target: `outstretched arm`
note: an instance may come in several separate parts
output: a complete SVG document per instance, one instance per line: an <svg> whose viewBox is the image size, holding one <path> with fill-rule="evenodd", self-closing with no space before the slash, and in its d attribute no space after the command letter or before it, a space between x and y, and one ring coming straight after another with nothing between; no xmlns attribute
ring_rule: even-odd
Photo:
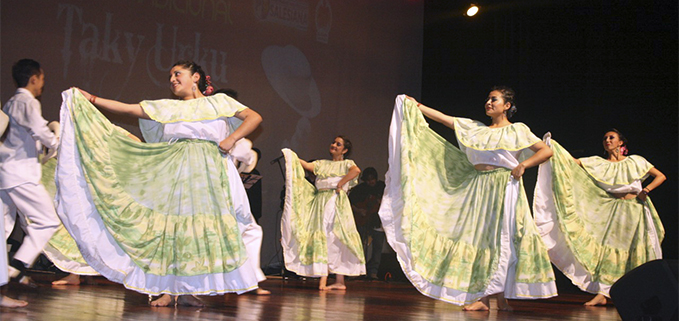
<svg viewBox="0 0 679 321"><path fill-rule="evenodd" d="M310 163L304 160L300 159L299 160L304 170L308 171L313 173L315 166L313 163Z"/></svg>
<svg viewBox="0 0 679 321"><path fill-rule="evenodd" d="M100 109L115 113L122 114L135 117L137 118L150 119L150 118L139 104L130 104L119 102L114 100L106 99L93 95L83 90L78 88L78 89L83 95L87 99L96 107Z"/></svg>
<svg viewBox="0 0 679 321"><path fill-rule="evenodd" d="M666 179L665 175L657 169L654 167L649 170L649 174L654 177L654 178L651 183L648 184L637 196L641 201L645 201L646 198L648 194L651 191L656 188L663 183Z"/></svg>
<svg viewBox="0 0 679 321"><path fill-rule="evenodd" d="M529 158L522 162L511 171L511 175L517 180L525 173L525 169L536 166L548 160L553 154L553 151L543 142L541 141L536 143L529 147L529 148L536 153Z"/></svg>
<svg viewBox="0 0 679 321"><path fill-rule="evenodd" d="M454 130L454 117L445 114L439 111L424 105L418 102L413 98L409 96L405 96L409 99L417 103L417 105L420 110L425 116L446 126Z"/></svg>
<svg viewBox="0 0 679 321"><path fill-rule="evenodd" d="M234 117L236 117L244 122L233 132L230 135L220 142L219 147L222 151L227 152L234 146L235 142L251 133L260 125L262 121L262 117L258 113L251 109L247 108L236 113Z"/></svg>

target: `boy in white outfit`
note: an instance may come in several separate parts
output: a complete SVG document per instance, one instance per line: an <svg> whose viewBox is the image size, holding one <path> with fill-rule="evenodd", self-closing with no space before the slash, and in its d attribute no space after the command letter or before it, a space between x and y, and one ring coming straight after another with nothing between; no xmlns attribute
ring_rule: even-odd
<svg viewBox="0 0 679 321"><path fill-rule="evenodd" d="M4 134L0 148L0 209L4 215L13 215L17 212L27 220L26 235L22 244L9 264L8 277L14 280L21 281L26 268L31 266L59 226L60 222L55 211L52 199L41 182L41 164L38 158L42 145L55 152L59 139L47 126L47 122L42 116L40 103L36 98L42 94L45 75L38 62L30 59L22 59L12 66L12 75L17 87L15 94L2 108L3 112L9 116L9 126ZM7 268L0 266L0 285L2 281L2 275ZM10 232L12 227L6 227ZM4 297L3 301L9 298Z"/></svg>

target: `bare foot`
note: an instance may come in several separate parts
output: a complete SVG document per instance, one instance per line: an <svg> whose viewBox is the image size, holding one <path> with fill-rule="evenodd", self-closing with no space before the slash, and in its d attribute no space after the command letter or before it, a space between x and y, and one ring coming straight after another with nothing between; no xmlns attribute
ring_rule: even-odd
<svg viewBox="0 0 679 321"><path fill-rule="evenodd" d="M335 283L326 287L326 290L346 290L346 286L343 284Z"/></svg>
<svg viewBox="0 0 679 321"><path fill-rule="evenodd" d="M256 295L270 295L271 293L270 291L262 288L257 288L256 293Z"/></svg>
<svg viewBox="0 0 679 321"><path fill-rule="evenodd" d="M154 307L166 307L172 305L174 305L175 301L173 297L171 295L167 294L163 294L162 296L157 299L150 302L150 305Z"/></svg>
<svg viewBox="0 0 679 321"><path fill-rule="evenodd" d="M503 293L499 293L501 294L498 294L496 300L497 300L498 310L502 311L506 311L510 312L514 310L513 309L509 304L507 300L504 296Z"/></svg>
<svg viewBox="0 0 679 321"><path fill-rule="evenodd" d="M345 281L345 276L340 274L336 274L336 281L335 283L331 285L326 287L327 290L346 290Z"/></svg>
<svg viewBox="0 0 679 321"><path fill-rule="evenodd" d="M324 291L328 290L327 289L327 276L323 276L320 278L319 285L319 290Z"/></svg>
<svg viewBox="0 0 679 321"><path fill-rule="evenodd" d="M586 306L604 306L607 304L607 300L605 296L602 294L597 294L594 298L584 304Z"/></svg>
<svg viewBox="0 0 679 321"><path fill-rule="evenodd" d="M7 296L2 295L1 297L0 295L0 307L15 308L28 306L28 302L21 300L14 299Z"/></svg>
<svg viewBox="0 0 679 321"><path fill-rule="evenodd" d="M488 297L485 297L467 306L464 306L463 311L488 311L490 306Z"/></svg>
<svg viewBox="0 0 679 321"><path fill-rule="evenodd" d="M178 296L177 301L178 305L184 306L197 307L203 307L205 306L202 300L193 295L180 295L182 296Z"/></svg>
<svg viewBox="0 0 679 321"><path fill-rule="evenodd" d="M79 285L81 281L80 280L80 276L76 274L69 274L69 275L59 280L54 281L53 280L52 285Z"/></svg>

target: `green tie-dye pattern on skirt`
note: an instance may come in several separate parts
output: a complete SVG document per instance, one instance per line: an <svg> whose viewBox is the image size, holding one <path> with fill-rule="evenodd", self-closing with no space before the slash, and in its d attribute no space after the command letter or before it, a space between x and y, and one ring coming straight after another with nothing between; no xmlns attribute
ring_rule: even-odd
<svg viewBox="0 0 679 321"><path fill-rule="evenodd" d="M291 215L291 231L299 248L290 250L297 251L301 264L310 265L316 263L328 264L328 248L324 225L324 209L329 199L335 194L335 190L318 190L305 179L305 173L296 154L290 150L289 157L286 161L291 167L291 192L293 201ZM337 194L332 233L364 264L365 260L360 237L356 229L351 206L347 194L343 191ZM319 177L325 174L319 173Z"/></svg>
<svg viewBox="0 0 679 321"><path fill-rule="evenodd" d="M653 227L657 233L658 243L664 238L664 228L649 197L644 203L635 198L626 200L616 198L599 187L591 177L573 160L571 155L555 141L551 140L554 154L551 160L552 172L552 187L559 226L568 244L576 259L587 271L595 282L611 285L627 272L648 261L658 258L654 251L645 210L650 210Z"/></svg>
<svg viewBox="0 0 679 321"><path fill-rule="evenodd" d="M404 107L404 117L401 135L401 187L403 191L404 205L401 229L411 252L414 270L432 284L470 293L484 292L499 264L501 223L504 213L504 196L510 177L510 170L502 168L483 172L476 171L463 152L430 129L421 113L411 101L407 100ZM521 183L519 197L515 202L516 217L513 244L517 255L515 283L532 284L548 283L555 279L546 249L540 237L531 215L525 192Z"/></svg>
<svg viewBox="0 0 679 321"><path fill-rule="evenodd" d="M125 132L111 123L82 97L77 95L71 110L81 165L95 205L108 231L124 251L146 273L161 275L191 276L233 271L245 262L247 256L237 223L230 195L227 173L215 143L197 140L185 140L172 143L139 143L126 136Z"/></svg>

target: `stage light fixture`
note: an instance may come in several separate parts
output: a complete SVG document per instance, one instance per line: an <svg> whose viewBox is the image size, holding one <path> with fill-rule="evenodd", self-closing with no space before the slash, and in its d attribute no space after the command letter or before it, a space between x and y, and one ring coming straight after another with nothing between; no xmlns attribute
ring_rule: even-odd
<svg viewBox="0 0 679 321"><path fill-rule="evenodd" d="M477 5L473 4L471 4L469 8L468 8L466 12L466 16L471 17L477 14L479 10L479 8Z"/></svg>

